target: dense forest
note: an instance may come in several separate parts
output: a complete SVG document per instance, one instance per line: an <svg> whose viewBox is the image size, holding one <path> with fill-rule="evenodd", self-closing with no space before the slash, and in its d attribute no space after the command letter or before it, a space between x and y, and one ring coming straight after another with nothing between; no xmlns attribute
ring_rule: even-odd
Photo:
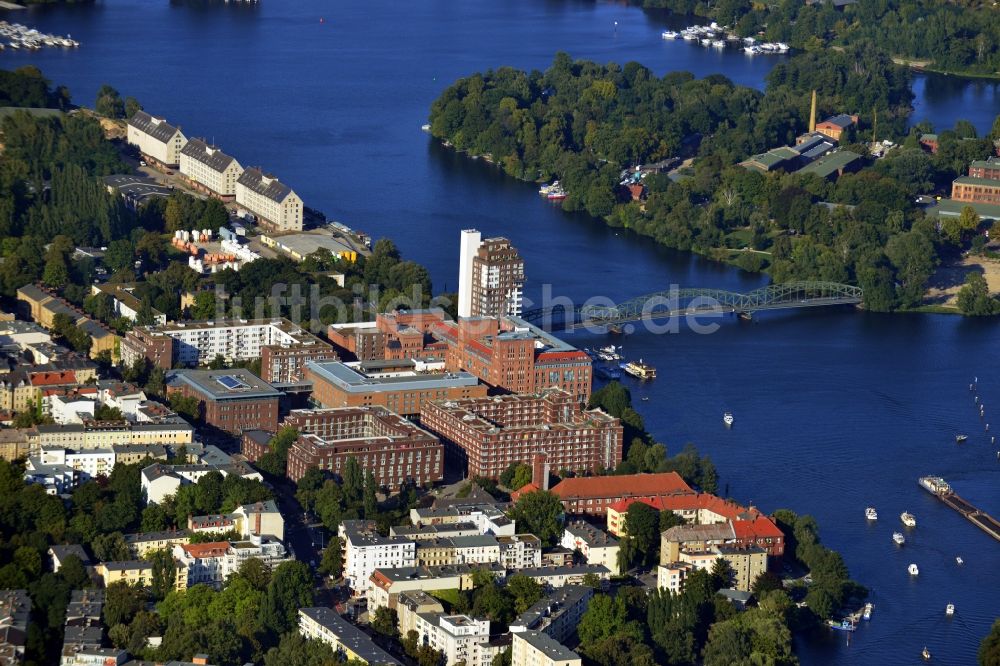
<svg viewBox="0 0 1000 666"><path fill-rule="evenodd" d="M1000 76L1000 9L994 4L963 1L955 2L937 2L933 0L889 0L882 2L857 2L837 8L829 1L808 2L752 3L748 0L722 0L713 4L697 0L632 0L645 7L666 9L674 13L707 17L730 27L741 36L760 36L769 41L783 41L798 49L813 51L872 43L894 56L929 63L929 67L943 71Z"/></svg>
<svg viewBox="0 0 1000 666"><path fill-rule="evenodd" d="M980 138L967 122L939 132L940 149L933 155L921 149L917 139L926 126L906 130L911 98L908 72L872 48L803 54L773 68L764 93L737 85L718 75L697 79L683 72L658 77L638 63L600 65L559 54L545 73L502 68L463 78L444 91L431 107L431 132L461 150L488 156L510 176L532 181L559 178L569 195L562 205L568 210L583 210L671 247L698 252L752 271L768 270L776 280L815 279L857 283L866 289L866 307L877 311L917 306L940 257L955 253L974 235L979 222L958 229L953 219L941 229L914 204L916 195L944 189L972 160L988 157L1000 132L1000 122L989 137ZM753 172L736 165L746 157L791 142L807 128L811 89L819 89L819 117L841 112L858 114L861 125L841 143L865 157L868 168L832 182L813 175ZM694 157L693 164L672 178L658 173L645 178L646 202L631 201L619 183L628 169L668 157ZM895 138L903 144L878 161L868 156L877 114L878 139Z"/></svg>

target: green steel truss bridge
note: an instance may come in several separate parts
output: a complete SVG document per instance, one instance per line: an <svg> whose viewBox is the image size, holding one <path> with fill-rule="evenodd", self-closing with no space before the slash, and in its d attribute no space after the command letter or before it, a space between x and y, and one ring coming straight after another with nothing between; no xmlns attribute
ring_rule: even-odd
<svg viewBox="0 0 1000 666"><path fill-rule="evenodd" d="M859 287L832 282L801 281L768 285L744 294L718 289L690 288L677 288L636 297L614 305L592 305L540 308L524 312L523 317L526 321L552 323L561 320L567 329L591 327L613 327L630 322L714 313L734 313L746 318L759 311L859 304L863 302L863 290Z"/></svg>

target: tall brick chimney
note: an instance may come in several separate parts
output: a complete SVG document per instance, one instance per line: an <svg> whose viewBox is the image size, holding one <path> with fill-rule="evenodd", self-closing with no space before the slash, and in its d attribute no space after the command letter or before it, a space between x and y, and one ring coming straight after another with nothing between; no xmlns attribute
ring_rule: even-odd
<svg viewBox="0 0 1000 666"><path fill-rule="evenodd" d="M532 462L532 483L541 490L549 490L549 484L550 466L545 453L539 453L534 455Z"/></svg>

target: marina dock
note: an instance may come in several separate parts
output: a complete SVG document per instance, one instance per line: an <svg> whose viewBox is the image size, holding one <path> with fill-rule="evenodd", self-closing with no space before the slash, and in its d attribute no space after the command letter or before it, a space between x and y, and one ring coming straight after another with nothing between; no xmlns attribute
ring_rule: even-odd
<svg viewBox="0 0 1000 666"><path fill-rule="evenodd" d="M923 488L940 499L944 503L965 517L971 522L994 538L1000 541L1000 522L989 514L979 509L955 493L948 483L939 477L921 477L918 482Z"/></svg>

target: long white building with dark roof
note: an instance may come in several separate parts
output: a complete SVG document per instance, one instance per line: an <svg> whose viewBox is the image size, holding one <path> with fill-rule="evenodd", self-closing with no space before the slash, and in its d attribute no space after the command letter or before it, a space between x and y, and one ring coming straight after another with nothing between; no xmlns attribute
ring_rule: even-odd
<svg viewBox="0 0 1000 666"><path fill-rule="evenodd" d="M301 198L286 185L273 176L265 174L258 168L247 168L237 180L235 190L236 203L257 217L259 221L279 231L298 231L303 229L303 204Z"/></svg>
<svg viewBox="0 0 1000 666"><path fill-rule="evenodd" d="M179 128L167 123L165 119L152 116L144 111L137 111L127 123L127 142L131 145L136 146L143 156L168 167L177 167L180 162L181 151L187 143L187 139Z"/></svg>
<svg viewBox="0 0 1000 666"><path fill-rule="evenodd" d="M208 194L227 200L235 198L237 181L244 169L235 158L225 153L216 147L208 144L203 139L191 138L181 151L179 159L179 170L196 188Z"/></svg>

